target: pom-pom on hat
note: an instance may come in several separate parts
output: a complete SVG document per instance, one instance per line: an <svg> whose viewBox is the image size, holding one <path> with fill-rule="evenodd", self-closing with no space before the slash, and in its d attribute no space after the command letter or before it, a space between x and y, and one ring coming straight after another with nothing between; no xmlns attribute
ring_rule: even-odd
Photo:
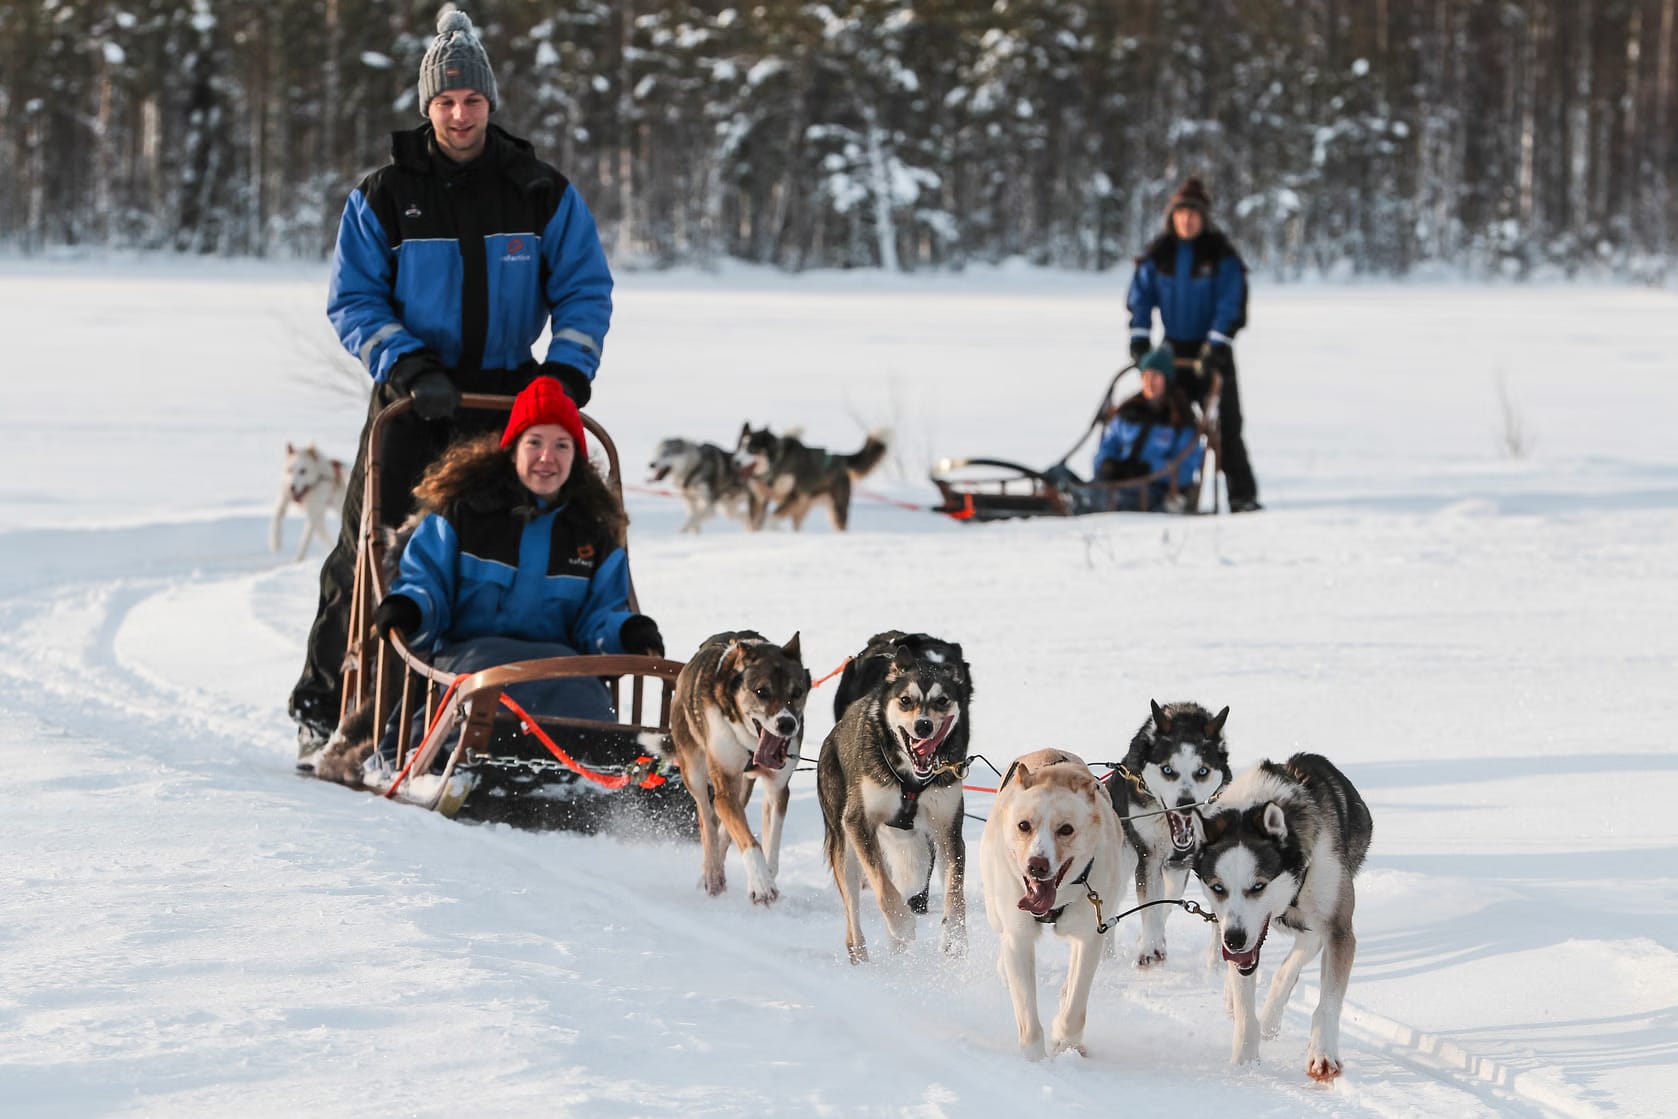
<svg viewBox="0 0 1678 1119"><path fill-rule="evenodd" d="M419 72L418 89L420 114L427 115L431 100L446 90L471 89L485 95L493 111L499 100L496 82L485 50L469 17L450 2L439 11L438 33L425 54Z"/></svg>
<svg viewBox="0 0 1678 1119"><path fill-rule="evenodd" d="M1175 351L1170 344L1161 344L1145 354L1138 363L1138 369L1144 372L1151 371L1163 374L1169 384L1175 377Z"/></svg>
<svg viewBox="0 0 1678 1119"><path fill-rule="evenodd" d="M558 424L573 437L578 458L586 458L587 450L584 426L578 409L557 379L546 375L536 377L516 396L500 446L510 449L528 428L544 424Z"/></svg>
<svg viewBox="0 0 1678 1119"><path fill-rule="evenodd" d="M1171 197L1168 212L1181 208L1188 208L1196 210L1203 214L1207 213L1210 207L1210 198L1201 180L1197 177L1189 177L1184 180Z"/></svg>

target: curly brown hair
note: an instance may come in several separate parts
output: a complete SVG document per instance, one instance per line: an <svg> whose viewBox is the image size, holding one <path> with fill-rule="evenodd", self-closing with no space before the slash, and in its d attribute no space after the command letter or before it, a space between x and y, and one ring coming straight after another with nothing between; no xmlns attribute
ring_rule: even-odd
<svg viewBox="0 0 1678 1119"><path fill-rule="evenodd" d="M429 466L413 491L420 512L446 513L458 503L469 500L479 503L504 501L510 512L529 518L541 510L518 478L512 454L500 447L500 436L494 432L457 439ZM593 463L581 454L573 461L570 473L557 495L574 517L601 526L613 543L621 547L626 540L627 518L618 499Z"/></svg>

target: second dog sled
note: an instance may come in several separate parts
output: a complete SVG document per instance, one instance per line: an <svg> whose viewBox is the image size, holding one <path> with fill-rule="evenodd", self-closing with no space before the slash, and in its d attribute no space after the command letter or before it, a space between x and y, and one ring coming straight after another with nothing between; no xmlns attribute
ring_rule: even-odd
<svg viewBox="0 0 1678 1119"><path fill-rule="evenodd" d="M366 486L350 620L351 645L344 672L344 711L371 717L375 739L396 715L396 769L383 793L452 816L532 827L593 831L623 825L692 835L695 824L692 800L682 786L680 773L659 754L654 743L668 733L671 701L682 662L639 655L584 655L515 662L456 677L431 665L396 633L384 640L372 629L371 616L390 583L389 542L380 513L380 453L392 419L412 406L406 399L383 409L368 432ZM607 684L618 723L530 714L506 690L520 682L561 677L598 677ZM585 415L582 422L604 458L608 485L621 504L622 492L617 450L607 431ZM466 393L460 408L509 412L513 398ZM422 712L426 735L414 741L414 714ZM639 613L632 577L628 606Z"/></svg>
<svg viewBox="0 0 1678 1119"><path fill-rule="evenodd" d="M1115 401L1115 391L1125 374L1136 367L1130 364L1113 376L1094 419L1070 450L1055 463L1041 471L1006 459L984 457L941 460L929 475L943 501L932 509L960 521L981 522L1035 516L1072 516L1098 512L1176 510L1187 513L1200 513L1203 493L1209 489L1213 514L1222 510L1215 477L1222 472L1217 420L1222 377L1214 371L1202 402L1198 406L1195 440L1159 469L1145 475L1113 481L1083 480L1066 463L1104 422ZM1202 453L1199 468L1186 486L1178 478L1184 462L1199 449ZM1196 377L1196 363L1191 359L1177 358L1178 377Z"/></svg>

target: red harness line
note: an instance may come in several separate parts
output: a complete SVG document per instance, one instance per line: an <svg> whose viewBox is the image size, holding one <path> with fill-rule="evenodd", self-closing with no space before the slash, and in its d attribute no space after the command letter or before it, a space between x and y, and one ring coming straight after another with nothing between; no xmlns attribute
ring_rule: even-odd
<svg viewBox="0 0 1678 1119"><path fill-rule="evenodd" d="M524 708L503 691L499 701L521 720L527 732L535 736L565 766L587 779L610 789L620 789L631 783L628 773L611 775L602 774L578 762L557 745ZM424 744L435 734L448 707L448 702L461 678L457 675L451 682L438 705L432 721L419 747L412 752L407 764L384 793L385 798L393 797L423 751ZM656 773L649 772L638 784L641 788L651 789L665 784L668 779ZM641 757L636 762L643 765L654 760L650 757Z"/></svg>

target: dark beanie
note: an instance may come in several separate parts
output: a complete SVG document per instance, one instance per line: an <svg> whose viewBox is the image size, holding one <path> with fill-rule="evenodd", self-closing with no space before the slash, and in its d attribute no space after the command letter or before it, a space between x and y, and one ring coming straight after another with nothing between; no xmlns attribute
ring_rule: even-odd
<svg viewBox="0 0 1678 1119"><path fill-rule="evenodd" d="M456 89L471 89L486 97L493 111L498 105L498 92L494 75L485 51L468 16L449 3L440 10L437 26L439 33L428 49L421 64L418 83L419 109L422 115L428 115L429 102L440 93Z"/></svg>
<svg viewBox="0 0 1678 1119"><path fill-rule="evenodd" d="M1142 371L1153 371L1161 373L1169 383L1175 379L1175 351L1169 343L1163 343L1148 352L1138 361L1138 369Z"/></svg>
<svg viewBox="0 0 1678 1119"><path fill-rule="evenodd" d="M1210 198L1201 180L1197 177L1190 177L1185 179L1172 196L1167 212L1182 208L1192 208L1204 214L1210 209Z"/></svg>

